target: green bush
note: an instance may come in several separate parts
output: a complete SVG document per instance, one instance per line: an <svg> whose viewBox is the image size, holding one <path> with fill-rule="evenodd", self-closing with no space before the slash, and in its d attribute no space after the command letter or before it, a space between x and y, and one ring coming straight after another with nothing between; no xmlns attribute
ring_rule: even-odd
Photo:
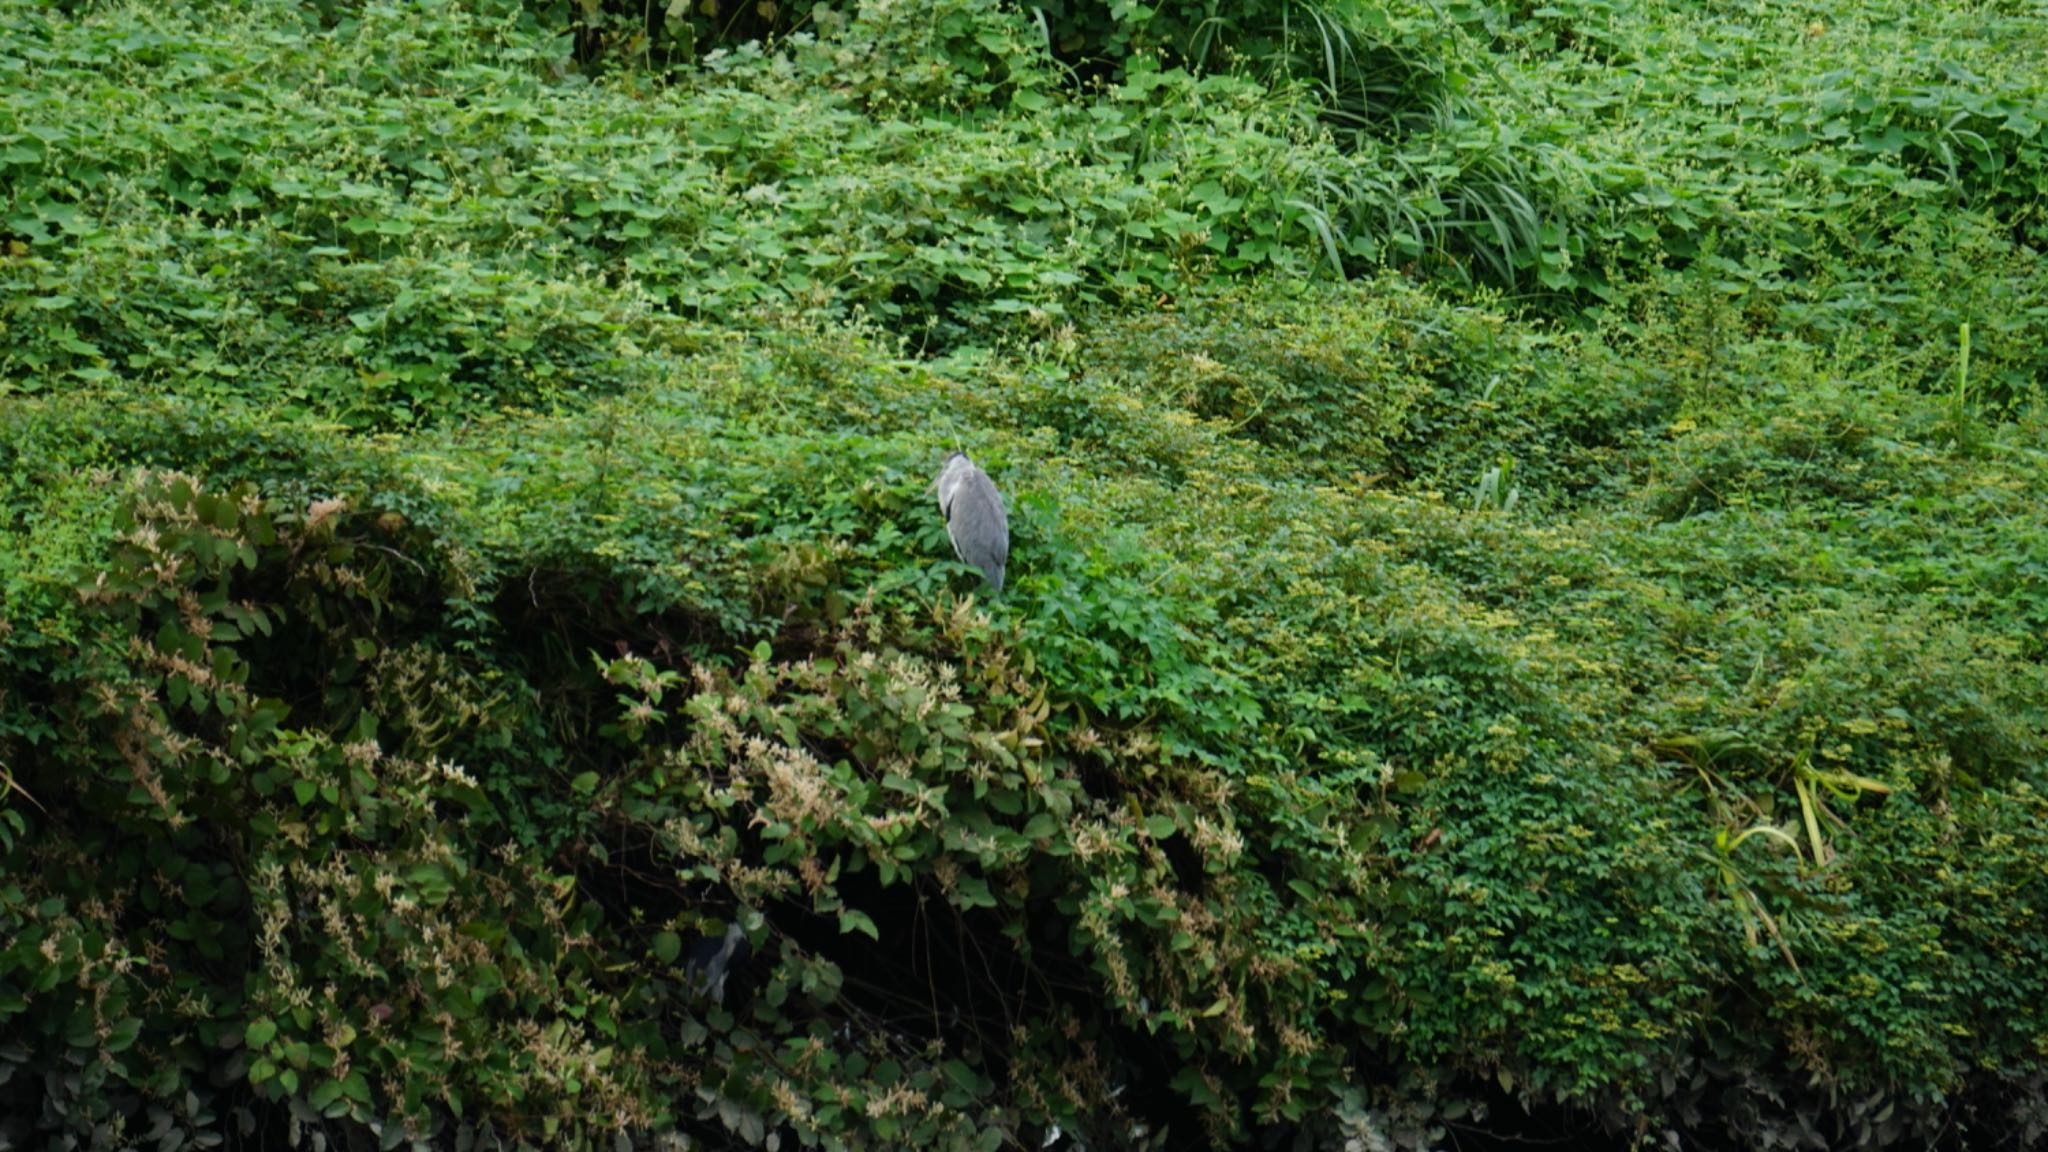
<svg viewBox="0 0 2048 1152"><path fill-rule="evenodd" d="M0 6L0 1140L75 1145L1043 1147L1056 1130L1100 1147L1429 1147L1479 1135L1840 1146L2029 1144L2042 1131L2048 611L2037 259L2039 79L2002 53L2036 35L2008 6L1798 5L1771 14L1635 4L1080 8L1029 11L969 1L767 11L679 13L699 40L646 43L648 10L495 3ZM1014 579L998 598L953 559L928 486L948 450L972 451L1010 497ZM735 925L752 945L714 1003L688 957Z"/></svg>

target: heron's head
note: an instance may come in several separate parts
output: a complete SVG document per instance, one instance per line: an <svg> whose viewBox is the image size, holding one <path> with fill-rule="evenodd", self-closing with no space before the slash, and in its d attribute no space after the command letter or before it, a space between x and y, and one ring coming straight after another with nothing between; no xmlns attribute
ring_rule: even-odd
<svg viewBox="0 0 2048 1152"><path fill-rule="evenodd" d="M955 450L947 455L940 471L926 491L935 490L947 482L948 477L954 476L960 469L973 467L972 461L964 452Z"/></svg>

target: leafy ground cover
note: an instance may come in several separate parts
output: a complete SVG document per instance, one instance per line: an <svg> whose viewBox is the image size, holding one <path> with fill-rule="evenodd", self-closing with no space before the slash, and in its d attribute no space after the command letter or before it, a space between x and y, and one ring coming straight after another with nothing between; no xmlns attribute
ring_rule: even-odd
<svg viewBox="0 0 2048 1152"><path fill-rule="evenodd" d="M852 1147L1425 1147L1520 1134L1687 1146L2028 1146L2045 1132L2048 674L2042 127L2039 22L2016 5L1404 5L1008 8L978 0L751 11L761 43L677 17L660 49L550 4L0 4L0 1138L19 1144ZM952 561L926 486L953 446L969 448L1012 497L1012 587L991 599ZM692 982L685 950L736 922L753 946L719 1003Z"/></svg>

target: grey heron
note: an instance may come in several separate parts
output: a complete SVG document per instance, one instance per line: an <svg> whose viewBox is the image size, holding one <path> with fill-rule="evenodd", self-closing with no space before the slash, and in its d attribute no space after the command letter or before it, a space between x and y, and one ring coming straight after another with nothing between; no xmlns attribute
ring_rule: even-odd
<svg viewBox="0 0 2048 1152"><path fill-rule="evenodd" d="M1009 548L1007 517L1003 498L987 474L962 452L950 454L936 482L938 503L957 556L964 562L980 570L995 592L1002 591Z"/></svg>
<svg viewBox="0 0 2048 1152"><path fill-rule="evenodd" d="M722 937L701 937L688 947L685 965L685 982L694 989L703 992L715 1004L722 1004L725 983L731 968L745 962L750 952L745 932L735 921L729 925Z"/></svg>

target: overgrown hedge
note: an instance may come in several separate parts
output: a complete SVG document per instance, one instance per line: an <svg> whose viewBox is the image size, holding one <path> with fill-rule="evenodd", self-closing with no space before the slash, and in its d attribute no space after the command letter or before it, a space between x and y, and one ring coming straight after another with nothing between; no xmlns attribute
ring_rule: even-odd
<svg viewBox="0 0 2048 1152"><path fill-rule="evenodd" d="M1061 73L1025 15L986 4L867 6L659 78L627 66L581 75L543 5L0 5L0 1071L0 1136L16 1144L580 1146L1042 1147L1053 1129L1091 1146L1431 1147L1488 1134L1800 1146L2028 1145L2044 1120L2048 536L2036 500L2048 455L2036 390L2030 76L1990 62L1947 12L1924 18L1999 85L2000 127L1968 121L2003 163L1937 190L1888 184L1859 130L1716 160L1701 109L1806 117L1759 87L1687 104L1628 86L1662 59L1751 78L1805 27L1759 31L1731 64L1645 6L1341 10L1385 25L1364 92L1418 68L1402 115L1347 117L1344 83L1240 35L1236 58L1132 61L1103 88ZM993 600L950 555L926 486L952 447L970 448L1011 496L1015 583ZM1622 116L1565 149L1556 110L1501 102L1539 73L1565 103L1630 91L1657 179L1740 185L1710 211L1616 189ZM1574 228L1470 277L1489 194L1513 201L1488 156L1559 177ZM695 987L686 952L737 922L754 947L716 1004ZM1886 4L1832 22L1852 72L1890 67ZM1343 217L1335 187L1384 180L1383 217ZM1538 300L1505 295L1552 259L1573 276Z"/></svg>
<svg viewBox="0 0 2048 1152"><path fill-rule="evenodd" d="M1150 405L1125 414L1186 453L1177 475L1105 474L1031 450L1033 423L1004 424L992 394L866 361L857 347L827 350L829 389L750 390L756 353L694 361L688 386L381 447L188 405L15 404L5 450L11 509L6 685L15 1102L60 1101L43 1123L81 1134L118 1116L200 1132L345 1120L567 1140L651 1129L930 1144L1025 1141L1049 1123L1114 1142L1145 1131L1232 1142L1271 1122L1323 1134L1471 1120L1500 1098L1582 1102L1613 1123L1897 1137L1959 1122L1980 1136L2008 1132L2038 1056L2044 685L2029 585L1942 601L1918 591L2039 550L2044 536L1991 461L1905 445L1861 452L1872 486L1806 509L1734 503L1659 525L1654 486L1640 508L1535 523L1433 497L1287 484L1255 429ZM923 494L924 430L855 432L865 414L951 399L995 438L982 449L1017 495L1018 588L987 609L968 607ZM760 946L725 1007L694 1000L675 964L685 943L737 917ZM1221 374L1258 372L1262 351L1226 338L1246 316L1239 301L1186 319ZM1772 420L1713 432L1766 466L1802 395ZM1979 507L1975 521L1899 523L1888 510L1900 494ZM1304 319L1348 306L1370 333L1381 305L1319 298ZM1423 373L1423 407L1450 408L1461 385Z"/></svg>

